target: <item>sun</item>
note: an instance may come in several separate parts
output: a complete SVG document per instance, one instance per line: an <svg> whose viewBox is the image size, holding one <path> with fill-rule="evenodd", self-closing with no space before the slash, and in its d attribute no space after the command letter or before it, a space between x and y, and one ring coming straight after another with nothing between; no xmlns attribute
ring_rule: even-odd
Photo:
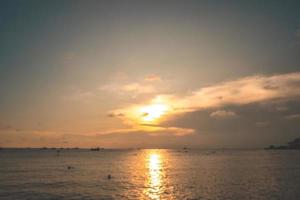
<svg viewBox="0 0 300 200"><path fill-rule="evenodd" d="M152 105L145 106L141 108L139 110L141 114L141 119L146 122L152 122L157 120L162 117L162 115L166 114L167 110L168 110L168 106L165 104L150 104Z"/></svg>

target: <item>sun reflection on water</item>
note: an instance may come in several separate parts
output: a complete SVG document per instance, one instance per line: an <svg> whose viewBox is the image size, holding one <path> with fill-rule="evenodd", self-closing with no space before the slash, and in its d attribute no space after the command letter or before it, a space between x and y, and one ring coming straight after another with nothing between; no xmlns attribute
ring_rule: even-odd
<svg viewBox="0 0 300 200"><path fill-rule="evenodd" d="M163 190L163 173L164 173L162 165L163 164L162 162L163 160L161 154L158 152L149 152L146 164L147 164L148 172L147 186L146 193L149 198L154 200L158 200L162 198L160 197Z"/></svg>

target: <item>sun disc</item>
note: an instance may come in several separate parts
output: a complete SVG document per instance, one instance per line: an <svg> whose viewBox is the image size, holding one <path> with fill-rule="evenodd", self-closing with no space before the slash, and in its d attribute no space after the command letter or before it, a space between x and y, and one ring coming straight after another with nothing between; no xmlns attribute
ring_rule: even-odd
<svg viewBox="0 0 300 200"><path fill-rule="evenodd" d="M153 104L151 105L150 105L143 107L140 109L141 115L142 120L145 121L149 122L154 121L161 117L161 116L165 114L168 109L168 106L164 104Z"/></svg>

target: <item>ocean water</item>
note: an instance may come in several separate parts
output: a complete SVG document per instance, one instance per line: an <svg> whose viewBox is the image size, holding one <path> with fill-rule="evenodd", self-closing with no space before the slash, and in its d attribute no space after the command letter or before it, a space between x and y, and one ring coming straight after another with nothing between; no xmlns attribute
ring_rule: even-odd
<svg viewBox="0 0 300 200"><path fill-rule="evenodd" d="M102 150L98 151L80 150L62 150L59 154L54 150L0 150L0 200L22 200L27 199L31 200L56 199L92 200L111 199L180 199L197 199L201 200L212 199L248 200L252 199L265 200L273 199L288 200L300 200L300 151L260 150L182 150L149 149L145 150ZM107 178L110 173L111 179Z"/></svg>

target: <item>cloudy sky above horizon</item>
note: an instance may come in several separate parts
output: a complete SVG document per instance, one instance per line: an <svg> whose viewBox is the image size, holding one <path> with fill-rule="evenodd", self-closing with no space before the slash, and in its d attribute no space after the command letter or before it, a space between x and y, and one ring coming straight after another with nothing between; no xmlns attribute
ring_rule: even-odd
<svg viewBox="0 0 300 200"><path fill-rule="evenodd" d="M190 146L203 148L226 147L263 147L270 144L281 144L300 136L300 4L296 1L119 1L5 1L0 1L0 146L21 147L61 146L70 147L138 147L161 148Z"/></svg>

